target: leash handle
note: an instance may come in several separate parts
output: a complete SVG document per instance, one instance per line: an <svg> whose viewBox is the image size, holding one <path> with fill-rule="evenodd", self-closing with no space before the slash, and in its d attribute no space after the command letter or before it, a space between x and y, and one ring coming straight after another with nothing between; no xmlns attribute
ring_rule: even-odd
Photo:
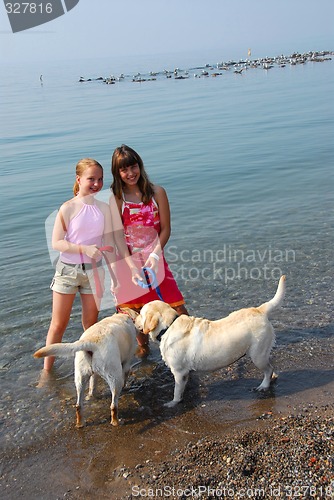
<svg viewBox="0 0 334 500"><path fill-rule="evenodd" d="M146 282L143 280L144 281L137 280L137 283L140 287L145 289L155 287L156 281L156 276L154 272L151 268L143 267L141 273Z"/></svg>
<svg viewBox="0 0 334 500"><path fill-rule="evenodd" d="M146 282L138 280L137 281L138 286L145 289L149 288L150 289L155 289L156 292L160 300L163 301L162 295L159 287L158 284L155 272L151 268L147 267L143 267L142 272L143 278L145 278Z"/></svg>

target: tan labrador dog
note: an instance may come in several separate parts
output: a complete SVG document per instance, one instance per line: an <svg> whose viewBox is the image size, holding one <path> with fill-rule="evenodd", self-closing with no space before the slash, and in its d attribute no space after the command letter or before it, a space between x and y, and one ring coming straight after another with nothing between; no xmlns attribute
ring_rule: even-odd
<svg viewBox="0 0 334 500"><path fill-rule="evenodd" d="M160 341L160 350L163 359L172 372L175 380L174 399L164 406L172 407L182 400L183 394L189 375L189 371L213 371L227 366L247 354L251 359L257 368L263 371L264 375L262 383L257 387L258 391L268 390L271 382L276 376L269 361L270 354L275 340L273 328L267 316L282 303L285 293L285 276L281 276L278 287L274 298L258 307L241 309L222 319L214 321L183 315L179 316L169 305L161 301L153 301L143 306L139 315L136 320L136 326L155 341Z"/></svg>
<svg viewBox="0 0 334 500"><path fill-rule="evenodd" d="M134 320L137 315L134 311L128 310L128 314L122 314L118 313L104 319L87 329L77 341L72 343L58 343L43 347L34 353L34 357L39 358L47 356L56 356L67 357L75 355L75 384L77 393L76 412L76 426L79 428L84 426L83 411L82 413L84 392L89 379L89 389L88 400L94 393L96 380L94 375L99 374L108 384L112 395L111 407L111 424L115 426L119 424L118 415L118 402L121 391L125 384L137 346L136 338L137 330L134 324Z"/></svg>

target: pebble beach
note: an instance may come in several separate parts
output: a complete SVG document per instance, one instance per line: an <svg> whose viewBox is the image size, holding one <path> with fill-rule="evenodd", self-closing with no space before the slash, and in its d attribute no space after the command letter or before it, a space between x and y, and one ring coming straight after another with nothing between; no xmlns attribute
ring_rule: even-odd
<svg viewBox="0 0 334 500"><path fill-rule="evenodd" d="M262 417L268 420L265 425L258 425L251 431L243 429L237 434L218 439L206 436L195 442L191 442L181 450L177 450L168 460L158 463L151 462L138 466L139 476L132 487L132 497L139 496L174 496L180 498L277 498L334 498L333 455L334 451L333 438L334 426L333 405L305 408L299 413L278 417L268 414Z"/></svg>

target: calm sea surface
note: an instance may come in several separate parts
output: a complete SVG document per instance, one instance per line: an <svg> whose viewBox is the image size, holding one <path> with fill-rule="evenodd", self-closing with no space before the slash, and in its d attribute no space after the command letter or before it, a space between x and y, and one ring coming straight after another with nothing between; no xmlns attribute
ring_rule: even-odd
<svg viewBox="0 0 334 500"><path fill-rule="evenodd" d="M238 75L230 65L228 70L204 68L206 62L215 65L217 61L203 61L183 66L190 71L185 79L167 78L162 72L155 77L148 72L175 69L171 61L156 62L154 67L142 63L121 63L114 69L105 61L35 67L3 68L0 84L0 99L2 111L1 168L3 191L1 209L1 329L2 345L0 357L1 403L1 444L7 445L29 440L56 424L63 425L58 398L73 397L72 360L58 360L58 375L67 381L58 387L62 394L41 401L36 385L42 364L32 358L32 353L44 343L51 312L51 293L49 286L53 273L48 248L45 228L51 226L49 217L71 194L76 162L83 157L93 157L103 164L105 171L105 199L111 182L110 159L114 148L124 142L140 152L152 180L167 189L172 211L172 234L166 254L192 314L217 318L239 307L257 305L273 296L281 272L287 275L287 294L283 310L275 316L279 344L332 335L333 271L333 216L334 116L333 93L334 60L281 66L275 64L272 69L249 68ZM72 341L81 335L79 303L64 338ZM122 73L126 76L110 86L94 79ZM112 300L106 297L102 316L113 313ZM144 82L133 82L132 78L138 71ZM78 83L80 76L94 81ZM208 70L210 77L202 76L202 70Z"/></svg>

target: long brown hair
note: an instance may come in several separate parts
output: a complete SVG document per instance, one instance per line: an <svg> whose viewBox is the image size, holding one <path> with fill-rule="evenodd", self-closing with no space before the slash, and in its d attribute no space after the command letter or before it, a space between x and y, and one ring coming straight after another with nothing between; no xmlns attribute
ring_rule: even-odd
<svg viewBox="0 0 334 500"><path fill-rule="evenodd" d="M79 161L76 166L76 176L81 177L84 173L86 169L91 167L93 166L97 166L101 168L102 172L103 172L103 168L101 164L95 160L91 158L84 158L80 160ZM78 180L76 180L73 187L73 192L75 196L78 194L79 190L79 185L77 181Z"/></svg>
<svg viewBox="0 0 334 500"><path fill-rule="evenodd" d="M111 188L114 194L118 199L122 199L122 193L124 188L124 184L120 175L120 169L126 167L138 164L140 171L140 176L138 182L138 186L142 194L142 202L147 205L154 195L154 188L145 170L143 162L139 154L127 145L122 144L121 146L116 148L112 156L111 169L113 177L113 181L111 185Z"/></svg>

